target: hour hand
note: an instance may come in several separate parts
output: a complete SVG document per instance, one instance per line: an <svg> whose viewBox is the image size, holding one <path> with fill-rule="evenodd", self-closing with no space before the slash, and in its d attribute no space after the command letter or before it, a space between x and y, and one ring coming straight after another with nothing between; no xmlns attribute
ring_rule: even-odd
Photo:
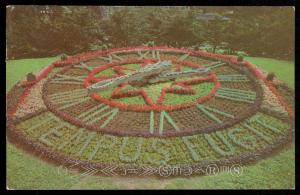
<svg viewBox="0 0 300 195"><path fill-rule="evenodd" d="M164 71L169 70L172 68L172 63L169 61L160 61L154 64L151 64L145 67L138 70L119 77L105 80L94 84L88 87L88 90L92 92L101 91L110 88L115 87L123 83L128 82L128 83L141 81L142 82L148 77L152 76L153 75L157 75Z"/></svg>
<svg viewBox="0 0 300 195"><path fill-rule="evenodd" d="M148 83L154 83L167 81L176 79L177 78L188 77L196 75L199 76L206 75L209 73L209 69L207 68L198 68L196 69L184 71L167 71L163 72L155 77L149 79Z"/></svg>
<svg viewBox="0 0 300 195"><path fill-rule="evenodd" d="M101 81L92 85L88 87L88 90L92 92L101 91L110 88L115 87L123 83L128 83L132 85L139 86L145 85L146 84L150 84L169 81L178 78L197 75L206 75L210 69L206 68L199 68L191 70L180 72L171 71L172 65L172 63L168 61L162 61L164 62L159 62L147 66L138 70L119 77Z"/></svg>

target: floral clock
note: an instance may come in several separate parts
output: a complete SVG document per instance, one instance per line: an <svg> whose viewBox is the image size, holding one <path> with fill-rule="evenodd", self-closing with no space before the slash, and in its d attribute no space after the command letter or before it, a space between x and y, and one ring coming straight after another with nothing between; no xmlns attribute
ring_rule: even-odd
<svg viewBox="0 0 300 195"><path fill-rule="evenodd" d="M87 166L92 167L95 173L107 175L121 175L129 168L136 170L123 175L133 175L144 176L148 175L163 176L161 167L188 167L189 175L202 174L200 170L209 165L221 165L246 164L272 153L293 140L294 116L292 106L272 82L266 80L264 74L249 62L238 62L236 57L178 48L141 46L137 47L110 49L71 56L64 60L54 62L39 73L35 82L19 82L7 95L7 131L9 140L49 161L59 164L76 163L78 169L83 169ZM143 78L134 83L125 81L101 91L90 91L90 87L102 81L107 81L137 72L165 61L171 62L170 71L180 73L205 68L208 72L204 75L184 75L160 82L147 83Z"/></svg>

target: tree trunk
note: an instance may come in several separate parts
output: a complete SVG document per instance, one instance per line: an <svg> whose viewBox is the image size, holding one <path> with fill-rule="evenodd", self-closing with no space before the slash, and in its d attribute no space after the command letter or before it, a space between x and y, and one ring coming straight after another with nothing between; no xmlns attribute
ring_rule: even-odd
<svg viewBox="0 0 300 195"><path fill-rule="evenodd" d="M215 53L217 46L216 44L213 48L213 53Z"/></svg>

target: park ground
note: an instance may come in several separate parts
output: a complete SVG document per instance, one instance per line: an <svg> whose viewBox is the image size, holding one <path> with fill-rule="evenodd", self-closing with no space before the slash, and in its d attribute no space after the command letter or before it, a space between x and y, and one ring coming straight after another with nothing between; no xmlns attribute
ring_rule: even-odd
<svg viewBox="0 0 300 195"><path fill-rule="evenodd" d="M6 148L7 166L7 189L295 189L295 150L294 143L293 145L277 154L260 161L253 165L244 166L241 176L232 175L228 172L222 172L216 175L202 176L187 178L156 179L152 178L130 178L114 177L92 176L80 177L80 173L68 171L59 167L47 163L29 154L7 142ZM6 92L8 92L17 81L25 77L28 72L37 72L41 69L59 58L51 57L49 58L21 59L22 60L8 60L6 63ZM246 59L264 70L268 72L274 72L276 76L294 90L294 64L293 62L257 57L246 57Z"/></svg>

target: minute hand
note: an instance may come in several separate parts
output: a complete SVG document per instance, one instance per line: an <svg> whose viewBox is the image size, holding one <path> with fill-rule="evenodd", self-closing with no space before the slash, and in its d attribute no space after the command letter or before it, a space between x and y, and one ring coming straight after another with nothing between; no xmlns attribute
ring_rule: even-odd
<svg viewBox="0 0 300 195"><path fill-rule="evenodd" d="M129 76L128 74L126 75L111 79L109 79L101 81L89 86L88 89L89 91L94 92L100 91L113 87L117 86L129 79L130 74Z"/></svg>
<svg viewBox="0 0 300 195"><path fill-rule="evenodd" d="M196 75L205 75L209 73L209 69L207 68L196 68L198 69L184 71L180 72L163 72L156 77L149 79L149 83L153 83L160 82L173 79L175 78L179 78L184 77Z"/></svg>
<svg viewBox="0 0 300 195"><path fill-rule="evenodd" d="M92 92L101 91L110 88L115 87L123 83L128 82L140 80L144 79L146 77L157 74L161 73L163 71L170 69L172 65L172 63L168 61L163 61L165 62L159 62L152 65L138 70L119 77L102 81L101 81L90 86L88 88L89 91L94 91Z"/></svg>

